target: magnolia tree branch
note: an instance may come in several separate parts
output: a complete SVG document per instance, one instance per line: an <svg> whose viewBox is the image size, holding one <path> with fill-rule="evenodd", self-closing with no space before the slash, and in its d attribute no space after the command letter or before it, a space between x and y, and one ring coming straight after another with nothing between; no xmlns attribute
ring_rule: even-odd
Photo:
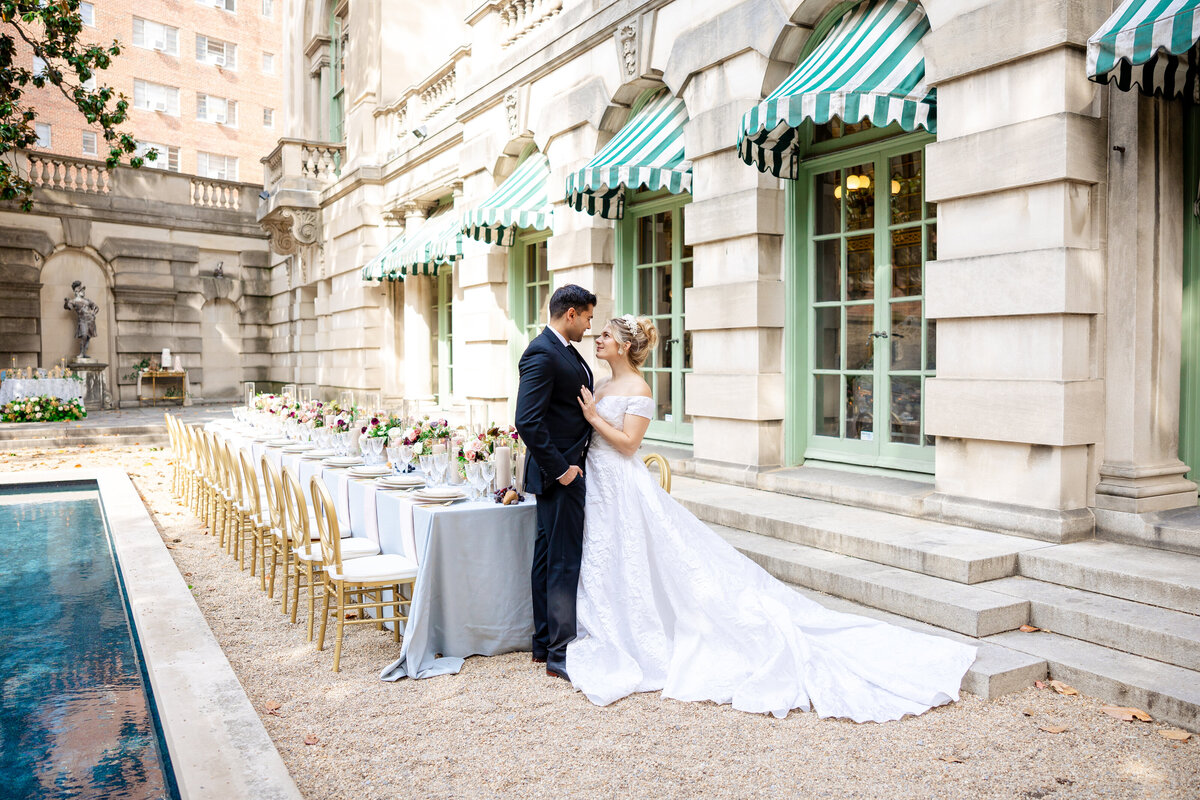
<svg viewBox="0 0 1200 800"><path fill-rule="evenodd" d="M89 125L98 127L108 147L104 165L110 170L125 159L131 167L141 167L145 160L156 160L158 153L153 150L138 156L138 144L134 137L119 128L127 122L129 103L126 97L106 85L87 90L83 85L111 65L112 59L120 54L121 46L116 40L107 46L81 41L83 25L79 10L80 0L0 0L0 201L14 201L26 212L33 208L33 187L27 175L21 175L15 152L37 144L36 124L38 113L25 96L31 90L53 86L77 109ZM46 64L40 71L16 65L18 39Z"/></svg>

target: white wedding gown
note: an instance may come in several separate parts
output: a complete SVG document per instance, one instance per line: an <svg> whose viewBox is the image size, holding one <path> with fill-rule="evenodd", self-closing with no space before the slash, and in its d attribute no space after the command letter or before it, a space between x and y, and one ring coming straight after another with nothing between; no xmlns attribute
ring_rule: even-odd
<svg viewBox="0 0 1200 800"><path fill-rule="evenodd" d="M567 648L566 667L572 683L594 703L604 706L634 692L662 690L664 696L686 701L710 700L746 711L784 716L792 709L813 707L820 717L846 717L857 722L895 720L957 699L961 680L974 660L976 648L857 616L830 611L790 589L740 553L663 491L639 458L620 455L600 434L594 435L587 460L585 530L577 606L577 638ZM605 420L621 430L626 413L653 418L651 398L611 396L602 398L596 407Z"/></svg>

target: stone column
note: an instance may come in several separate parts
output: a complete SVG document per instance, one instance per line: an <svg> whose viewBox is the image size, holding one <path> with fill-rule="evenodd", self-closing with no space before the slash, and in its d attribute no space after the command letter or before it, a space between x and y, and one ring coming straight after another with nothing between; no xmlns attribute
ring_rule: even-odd
<svg viewBox="0 0 1200 800"><path fill-rule="evenodd" d="M1104 386L1098 361L1100 316L1103 312L1103 200L1107 145L1096 85L1086 79L1084 44L1105 18L1108 9L1061 0L1002 0L947 18L949 11L931 18L935 27L925 38L927 78L938 90L938 141L927 148L927 199L938 203L938 258L926 266L926 314L938 324L938 374L926 387L926 429L936 436L936 492L926 502L927 509L948 520L1055 541L1068 541L1093 535L1091 499L1104 432Z"/></svg>
<svg viewBox="0 0 1200 800"><path fill-rule="evenodd" d="M1106 436L1095 501L1097 509L1137 513L1197 505L1197 485L1183 477L1190 467L1178 459L1184 203L1182 187L1183 157L1179 144L1183 139L1181 102L1109 89L1109 154L1107 284L1105 364Z"/></svg>
<svg viewBox="0 0 1200 800"><path fill-rule="evenodd" d="M408 276L404 282L404 317L403 321L404 353L404 375L406 398L410 400L433 400L431 345L431 340L436 324L432 314L432 302L436 286L432 279L425 276ZM405 230L411 233L417 231L426 219L427 207L416 203L408 203L403 209L405 221Z"/></svg>
<svg viewBox="0 0 1200 800"><path fill-rule="evenodd" d="M783 461L784 377L783 325L785 300L782 253L784 194L779 180L742 162L735 147L742 115L757 102L768 60L756 51L748 51L693 75L683 92L690 119L686 136L686 155L693 163L693 201L684 208L685 241L694 247L694 287L685 296L686 328L693 332L693 372L686 377L685 406L694 421L694 463L697 474L735 481Z"/></svg>

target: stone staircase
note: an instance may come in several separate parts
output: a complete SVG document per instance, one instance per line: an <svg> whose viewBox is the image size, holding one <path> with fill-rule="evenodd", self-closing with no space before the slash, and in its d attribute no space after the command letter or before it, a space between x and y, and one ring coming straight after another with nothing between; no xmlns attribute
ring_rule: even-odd
<svg viewBox="0 0 1200 800"><path fill-rule="evenodd" d="M1062 545L919 518L910 499L930 490L927 484L853 475L861 493L871 495L871 507L840 505L832 501L676 476L671 495L770 573L831 608L885 620L910 628L979 644L979 657L964 681L964 689L987 698L1014 691L1047 677L1062 680L1107 702L1144 708L1158 720L1200 731L1200 556L1111 541L1091 540ZM837 495L818 486L808 493L823 499ZM1043 629L1029 634L1018 630L1025 623Z"/></svg>

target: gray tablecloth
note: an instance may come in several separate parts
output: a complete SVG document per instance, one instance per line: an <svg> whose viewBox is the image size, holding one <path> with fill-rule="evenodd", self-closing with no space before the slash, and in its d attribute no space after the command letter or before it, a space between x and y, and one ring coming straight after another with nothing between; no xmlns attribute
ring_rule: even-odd
<svg viewBox="0 0 1200 800"><path fill-rule="evenodd" d="M415 593L399 659L383 670L380 677L391 682L403 677L422 678L458 672L467 655L492 655L529 649L533 631L530 572L536 528L535 507L532 498L518 506L502 506L490 501L463 503L448 507L413 508L413 522L419 565ZM396 506L407 501L381 492L377 497L381 545L389 539L386 531L401 512Z"/></svg>

